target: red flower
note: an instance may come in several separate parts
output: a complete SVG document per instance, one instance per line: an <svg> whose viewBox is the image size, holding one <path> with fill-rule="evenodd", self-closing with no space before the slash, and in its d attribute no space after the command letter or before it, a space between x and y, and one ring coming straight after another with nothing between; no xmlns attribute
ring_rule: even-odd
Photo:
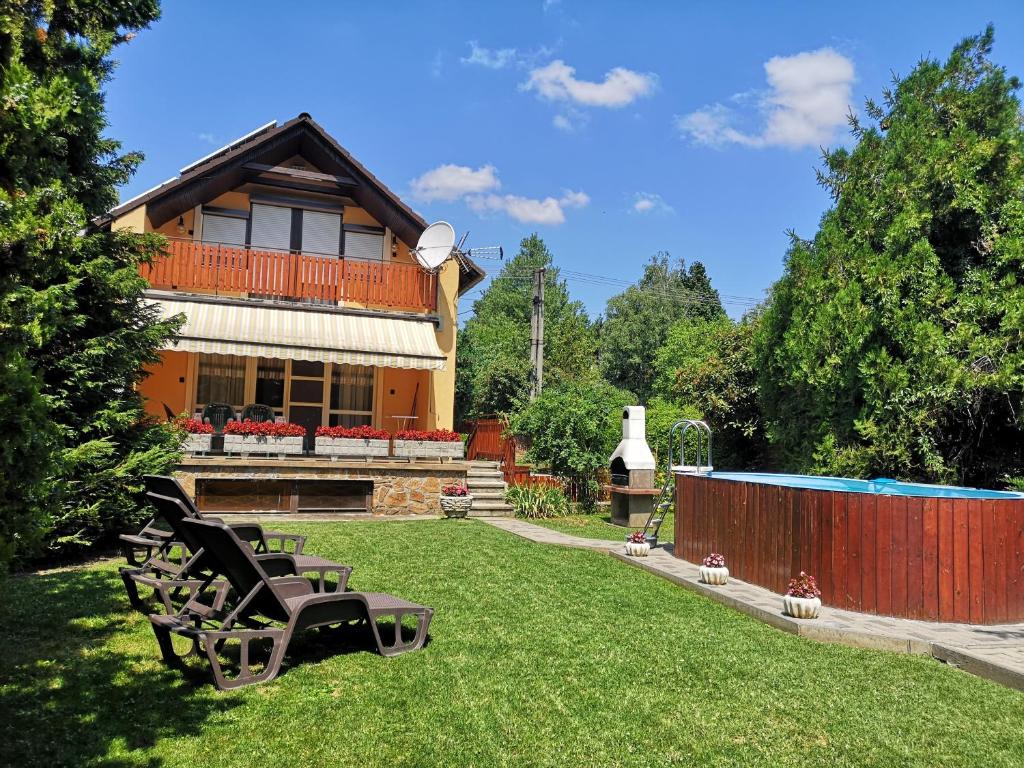
<svg viewBox="0 0 1024 768"><path fill-rule="evenodd" d="M457 484L443 486L441 493L443 496L456 497L464 497L469 495L468 489L465 485Z"/></svg>
<svg viewBox="0 0 1024 768"><path fill-rule="evenodd" d="M257 422L247 419L241 422L232 420L227 423L223 429L224 434L231 434L270 437L282 437L291 436L304 437L307 430L301 425L289 423L263 422Z"/></svg>
<svg viewBox="0 0 1024 768"><path fill-rule="evenodd" d="M390 432L369 426L344 427L340 426L331 427L329 426L321 426L316 428L315 437L342 438L376 440L390 440Z"/></svg>
<svg viewBox="0 0 1024 768"><path fill-rule="evenodd" d="M718 553L711 553L703 559L702 563L705 567L712 568L720 568L725 566L725 560L724 556Z"/></svg>
<svg viewBox="0 0 1024 768"><path fill-rule="evenodd" d="M180 418L174 420L174 425L178 428L183 430L191 434L212 434L214 431L213 425L202 422L202 420L193 418Z"/></svg>
<svg viewBox="0 0 1024 768"><path fill-rule="evenodd" d="M635 531L630 534L629 533L628 542L633 543L645 543L646 539L645 535L643 531Z"/></svg>
<svg viewBox="0 0 1024 768"><path fill-rule="evenodd" d="M798 577L790 580L786 594L788 596L803 598L815 598L820 597L821 593L817 586L815 578L802 570Z"/></svg>
<svg viewBox="0 0 1024 768"><path fill-rule="evenodd" d="M395 435L395 439L400 440L438 442L456 442L461 441L461 437L459 433L445 429L428 431L412 430L399 431Z"/></svg>

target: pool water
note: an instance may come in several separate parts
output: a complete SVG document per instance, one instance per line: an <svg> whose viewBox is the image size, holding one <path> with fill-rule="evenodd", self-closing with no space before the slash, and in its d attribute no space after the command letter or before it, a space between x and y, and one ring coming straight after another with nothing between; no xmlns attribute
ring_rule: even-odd
<svg viewBox="0 0 1024 768"><path fill-rule="evenodd" d="M717 479L756 483L797 488L844 492L912 497L984 499L1024 499L1024 493L902 482L885 478L878 478L870 480L785 474L730 472L712 472L708 476Z"/></svg>

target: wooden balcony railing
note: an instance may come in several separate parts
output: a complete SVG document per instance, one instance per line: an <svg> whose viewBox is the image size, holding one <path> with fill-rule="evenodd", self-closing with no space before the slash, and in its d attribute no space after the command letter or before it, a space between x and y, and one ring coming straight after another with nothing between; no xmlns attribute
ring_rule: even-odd
<svg viewBox="0 0 1024 768"><path fill-rule="evenodd" d="M435 311L437 303L437 277L415 265L373 262L329 256L261 250L218 244L169 239L166 256L140 268L140 274L148 280L153 288L318 303L350 303L417 311Z"/></svg>

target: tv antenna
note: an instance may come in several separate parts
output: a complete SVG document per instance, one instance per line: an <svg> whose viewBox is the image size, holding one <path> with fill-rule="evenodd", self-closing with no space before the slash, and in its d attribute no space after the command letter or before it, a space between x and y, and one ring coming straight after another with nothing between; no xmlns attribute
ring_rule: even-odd
<svg viewBox="0 0 1024 768"><path fill-rule="evenodd" d="M464 250L464 245L470 232L465 232L456 245L456 235L453 226L445 221L438 221L431 224L423 231L415 247L411 251L415 259L424 270L435 273L449 258L454 258L464 271L469 269L467 260L475 255L487 258L498 258L503 260L503 248L499 246L489 246Z"/></svg>

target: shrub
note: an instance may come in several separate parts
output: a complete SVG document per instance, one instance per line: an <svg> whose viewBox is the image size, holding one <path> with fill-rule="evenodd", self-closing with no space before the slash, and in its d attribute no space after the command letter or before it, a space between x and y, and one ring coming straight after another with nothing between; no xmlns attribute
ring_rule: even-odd
<svg viewBox="0 0 1024 768"><path fill-rule="evenodd" d="M802 598L818 598L821 594L814 577L801 570L798 577L790 580L786 593L787 596Z"/></svg>
<svg viewBox="0 0 1024 768"><path fill-rule="evenodd" d="M552 486L532 485L516 485L509 488L506 494L506 499L513 507L517 516L532 519L543 519L568 515L570 511L570 505L568 499L562 489Z"/></svg>
<svg viewBox="0 0 1024 768"><path fill-rule="evenodd" d="M213 434L214 430L212 425L204 422L200 419L190 418L179 418L174 421L174 426L190 434Z"/></svg>
<svg viewBox="0 0 1024 768"><path fill-rule="evenodd" d="M451 484L443 487L441 493L443 496L456 497L465 497L469 495L469 490L465 485L459 484Z"/></svg>
<svg viewBox="0 0 1024 768"><path fill-rule="evenodd" d="M390 440L390 434L388 431L364 425L365 426L348 427L336 426L332 427L328 426L320 426L315 429L315 437L341 438L354 439L377 440Z"/></svg>
<svg viewBox="0 0 1024 768"><path fill-rule="evenodd" d="M416 441L439 442L460 442L462 438L459 433L445 429L439 429L430 431L412 430L408 430L400 431L395 434L395 439L400 440Z"/></svg>
<svg viewBox="0 0 1024 768"><path fill-rule="evenodd" d="M306 429L301 425L290 423L254 422L250 420L238 421L231 420L224 427L224 434L260 436L265 437L281 437L292 436L305 437Z"/></svg>

